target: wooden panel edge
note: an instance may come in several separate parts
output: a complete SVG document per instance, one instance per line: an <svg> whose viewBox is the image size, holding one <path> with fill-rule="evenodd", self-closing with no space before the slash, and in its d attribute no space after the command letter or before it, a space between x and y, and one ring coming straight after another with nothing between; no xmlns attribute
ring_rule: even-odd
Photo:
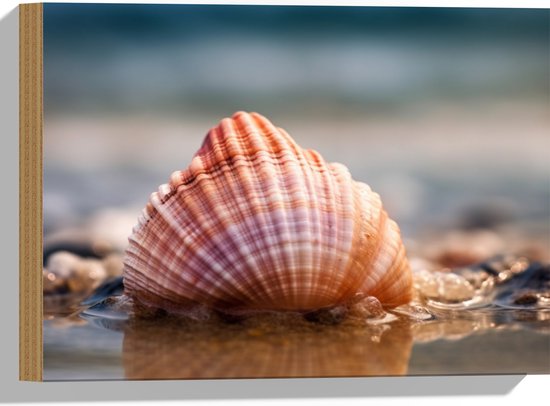
<svg viewBox="0 0 550 406"><path fill-rule="evenodd" d="M43 74L43 3L19 5L19 161L19 314L19 380L43 381L43 337L42 326L43 320L42 297L42 182Z"/></svg>

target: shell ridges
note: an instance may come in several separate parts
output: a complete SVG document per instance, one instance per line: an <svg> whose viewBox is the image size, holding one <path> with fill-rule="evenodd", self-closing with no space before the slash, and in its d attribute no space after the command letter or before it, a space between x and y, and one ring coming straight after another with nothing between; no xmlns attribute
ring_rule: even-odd
<svg viewBox="0 0 550 406"><path fill-rule="evenodd" d="M168 182L153 193L129 239L124 272L126 293L142 304L176 312L198 304L221 310L243 309L308 311L344 303L359 293L375 294L384 305L395 306L408 302L411 296L412 278L397 225L387 217L378 196L366 184L354 181L345 165L328 163L315 151L301 149L288 134L257 113L238 112L211 129L187 168L172 173Z"/></svg>

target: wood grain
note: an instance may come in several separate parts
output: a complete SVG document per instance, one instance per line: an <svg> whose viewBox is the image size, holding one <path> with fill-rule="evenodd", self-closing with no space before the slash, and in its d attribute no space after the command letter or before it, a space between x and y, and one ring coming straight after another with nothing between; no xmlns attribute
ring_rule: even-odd
<svg viewBox="0 0 550 406"><path fill-rule="evenodd" d="M20 57L19 74L20 85L19 98L20 120L19 207L19 252L20 278L19 313L20 317L19 338L20 365L19 370L20 380L41 381L43 372L42 301L42 160L43 96L43 7L41 3L23 4L19 6L19 35Z"/></svg>

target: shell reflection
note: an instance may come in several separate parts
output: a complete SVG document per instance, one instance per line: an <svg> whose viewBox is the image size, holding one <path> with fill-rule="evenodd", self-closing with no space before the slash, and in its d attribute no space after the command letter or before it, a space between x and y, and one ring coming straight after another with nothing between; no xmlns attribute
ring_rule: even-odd
<svg viewBox="0 0 550 406"><path fill-rule="evenodd" d="M335 327L306 322L300 315L290 314L263 314L239 324L215 323L201 323L174 319L164 320L136 320L126 328L123 346L123 361L126 379L241 378L355 376L381 376L406 374L412 346L412 336L409 323L399 322L381 326L368 326L348 321Z"/></svg>

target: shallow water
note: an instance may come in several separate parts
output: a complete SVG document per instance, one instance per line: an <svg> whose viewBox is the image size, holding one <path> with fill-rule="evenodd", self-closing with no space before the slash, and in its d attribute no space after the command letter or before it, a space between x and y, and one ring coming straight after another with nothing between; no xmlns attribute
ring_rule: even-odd
<svg viewBox="0 0 550 406"><path fill-rule="evenodd" d="M453 319L442 322L416 323L401 321L382 326L355 325L271 327L265 324L258 326L191 327L172 322L153 322L133 325L120 331L106 329L90 321L61 327L53 319L44 322L45 365L44 380L170 379L197 378L304 377L420 375L447 374L550 373L550 341L548 333L536 328L545 325L548 329L548 320L520 322L507 326L480 328L479 322L460 319ZM513 311L511 317L521 318L521 311Z"/></svg>
<svg viewBox="0 0 550 406"><path fill-rule="evenodd" d="M450 292L457 293L456 286L428 299L422 292L425 276L415 272L416 305L408 305L379 314L371 308L349 307L343 320L317 317L315 322L297 313L263 313L241 320L226 320L213 316L205 321L164 315L153 318L134 317L131 302L123 296L112 296L103 300L97 295L93 305L72 307L73 314L60 314L58 310L70 308L66 303L47 316L44 323L44 380L166 379L377 376L457 374L550 373L550 309L546 297L550 273L550 267L534 263L518 271L516 260L516 274L488 289L479 285L471 292L474 296L483 294L483 300L466 299L460 302L449 296ZM488 272L487 263L480 267L472 267L452 272L457 277L477 275ZM438 272L431 272L440 282L448 280L449 272L444 277ZM502 271L491 276L495 280L504 279ZM46 307L53 308L51 300Z"/></svg>

